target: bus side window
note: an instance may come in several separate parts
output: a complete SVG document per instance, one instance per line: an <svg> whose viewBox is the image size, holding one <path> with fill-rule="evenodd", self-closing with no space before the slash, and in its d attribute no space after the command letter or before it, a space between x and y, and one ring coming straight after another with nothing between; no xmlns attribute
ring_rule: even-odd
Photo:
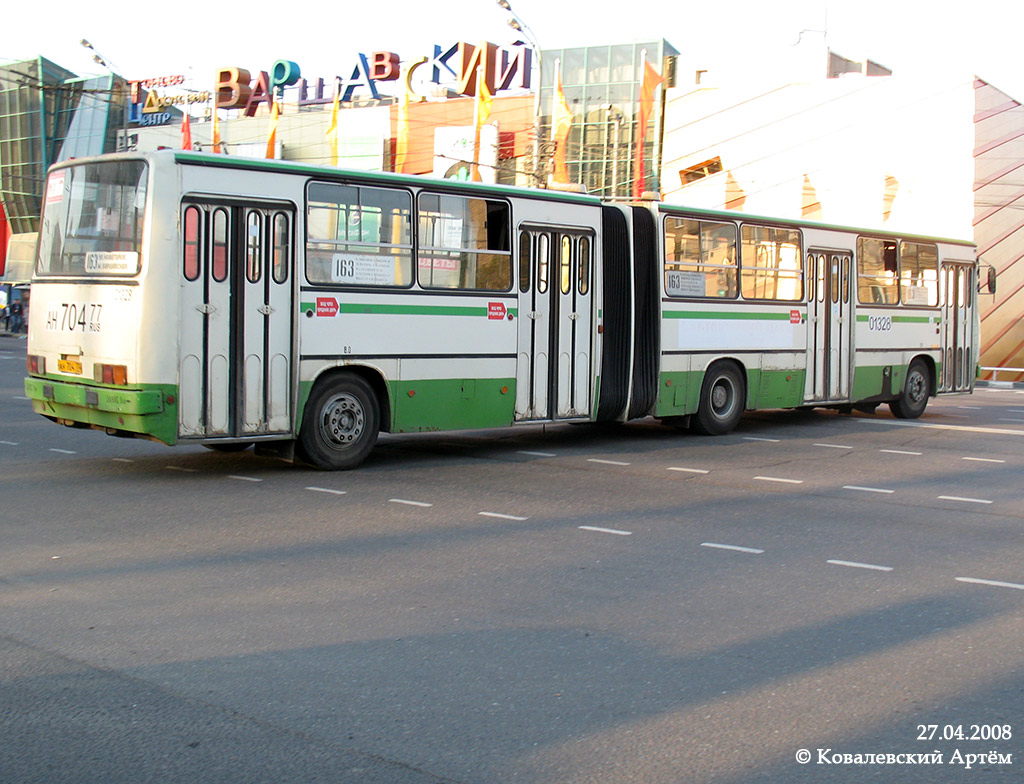
<svg viewBox="0 0 1024 784"><path fill-rule="evenodd" d="M212 269L212 277L217 282L223 282L228 277L228 214L226 209L218 208L213 215Z"/></svg>
<svg viewBox="0 0 1024 784"><path fill-rule="evenodd" d="M590 266L590 237L581 237L579 241L579 267L578 272L579 276L578 291L579 295L586 295L589 290Z"/></svg>
<svg viewBox="0 0 1024 784"><path fill-rule="evenodd" d="M247 224L246 251L246 276L249 282L257 282L261 279L262 269L262 215L255 210L251 210L248 215Z"/></svg>
<svg viewBox="0 0 1024 784"><path fill-rule="evenodd" d="M531 235L524 231L520 233L519 260L519 287L520 291L525 293L529 290L531 281Z"/></svg>
<svg viewBox="0 0 1024 784"><path fill-rule="evenodd" d="M288 277L289 270L291 235L288 217L285 213L278 212L274 215L272 247L273 255L272 261L273 267L273 279L275 283L285 283Z"/></svg>

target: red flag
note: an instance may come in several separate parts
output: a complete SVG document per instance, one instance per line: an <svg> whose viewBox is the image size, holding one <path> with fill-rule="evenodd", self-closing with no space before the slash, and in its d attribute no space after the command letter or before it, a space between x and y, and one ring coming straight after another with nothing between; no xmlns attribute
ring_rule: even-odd
<svg viewBox="0 0 1024 784"><path fill-rule="evenodd" d="M647 133L648 120L654 101L654 93L658 85L662 83L663 77L656 72L644 54L644 74L639 97L638 128L634 158L634 171L633 198L639 199L645 189L644 144Z"/></svg>
<svg viewBox="0 0 1024 784"><path fill-rule="evenodd" d="M573 119L573 114L568 104L563 90L560 69L560 61L556 61L556 91L553 98L554 102L552 113L552 138L555 144L555 148L553 164L553 178L555 182L569 183L569 176L566 163L566 147Z"/></svg>
<svg viewBox="0 0 1024 784"><path fill-rule="evenodd" d="M181 127L182 139L182 150L193 150L190 126L190 114L184 113Z"/></svg>

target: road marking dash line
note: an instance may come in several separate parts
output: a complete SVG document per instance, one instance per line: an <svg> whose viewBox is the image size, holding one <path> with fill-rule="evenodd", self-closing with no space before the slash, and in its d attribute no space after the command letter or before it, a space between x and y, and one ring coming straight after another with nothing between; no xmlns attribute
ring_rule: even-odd
<svg viewBox="0 0 1024 784"><path fill-rule="evenodd" d="M631 463L625 462L608 460L602 459L588 458L587 461L590 462L607 465L622 466L629 466Z"/></svg>
<svg viewBox="0 0 1024 784"><path fill-rule="evenodd" d="M835 565L872 570L889 572L893 570L893 568L884 566L864 563L829 559L827 563Z"/></svg>
<svg viewBox="0 0 1024 784"><path fill-rule="evenodd" d="M815 443L814 446L820 447L851 450L855 448L852 446L844 445L840 445L820 443Z"/></svg>
<svg viewBox="0 0 1024 784"><path fill-rule="evenodd" d="M198 469L171 465L166 465L165 469L169 470L192 473L193 472L197 472Z"/></svg>
<svg viewBox="0 0 1024 784"><path fill-rule="evenodd" d="M774 438L754 437L743 437L744 440L766 442L777 443L781 441L781 439Z"/></svg>
<svg viewBox="0 0 1024 784"><path fill-rule="evenodd" d="M388 501L394 503L418 507L431 507L434 505L432 503L422 502L403 499L393 498Z"/></svg>
<svg viewBox="0 0 1024 784"><path fill-rule="evenodd" d="M62 454L71 455L76 454L76 452L72 450L61 449L55 448L50 448L49 451Z"/></svg>
<svg viewBox="0 0 1024 784"><path fill-rule="evenodd" d="M797 484L802 484L804 480L799 480L765 476L755 476L754 479L764 481L780 483Z"/></svg>
<svg viewBox="0 0 1024 784"><path fill-rule="evenodd" d="M19 442L4 441L0 441L0 444L14 446L18 446Z"/></svg>
<svg viewBox="0 0 1024 784"><path fill-rule="evenodd" d="M843 489L853 490L884 494L892 494L896 491L890 489L875 488L859 486L851 486L843 486Z"/></svg>
<svg viewBox="0 0 1024 784"><path fill-rule="evenodd" d="M956 580L961 582L999 587L1014 588L1012 589L1024 590L1024 585L1020 584L982 579L977 578L957 577Z"/></svg>
<svg viewBox="0 0 1024 784"><path fill-rule="evenodd" d="M983 458L973 457L962 457L961 459L965 461L985 462L992 463L1000 463L998 464L1006 463L1006 460L1000 459Z"/></svg>
<svg viewBox="0 0 1024 784"><path fill-rule="evenodd" d="M672 471L692 473L701 474L708 474L710 470L692 468L682 467L668 467L667 471L668 470Z"/></svg>
<svg viewBox="0 0 1024 784"><path fill-rule="evenodd" d="M526 521L530 518L526 517L516 516L507 514L482 511L477 515L493 518L515 521Z"/></svg>
<svg viewBox="0 0 1024 784"><path fill-rule="evenodd" d="M612 534L622 536L627 536L632 535L632 532L622 530L598 527L590 526L579 526L578 528L581 530Z"/></svg>
<svg viewBox="0 0 1024 784"><path fill-rule="evenodd" d="M906 455L917 456L921 456L923 452L900 450L886 449L881 449L880 452L894 454Z"/></svg>
<svg viewBox="0 0 1024 784"><path fill-rule="evenodd" d="M130 463L134 463L136 460L126 458L116 457L111 460L115 462Z"/></svg>
<svg viewBox="0 0 1024 784"><path fill-rule="evenodd" d="M727 550L753 554L763 554L765 551L761 549L742 546L708 542L703 542L701 546L710 548Z"/></svg>
<svg viewBox="0 0 1024 784"><path fill-rule="evenodd" d="M254 483L264 481L260 478L257 478L239 475L228 475L228 479L229 478L243 481L254 482Z"/></svg>
<svg viewBox="0 0 1024 784"><path fill-rule="evenodd" d="M533 451L520 450L516 453L530 456L543 457L555 457L558 456L554 453Z"/></svg>
<svg viewBox="0 0 1024 784"><path fill-rule="evenodd" d="M347 491L321 487L313 486L308 486L304 489L311 491L326 493L330 494L341 495L347 494Z"/></svg>
<svg viewBox="0 0 1024 784"><path fill-rule="evenodd" d="M980 499L964 497L946 496L938 496L938 500L947 500L983 504L992 504L993 500Z"/></svg>

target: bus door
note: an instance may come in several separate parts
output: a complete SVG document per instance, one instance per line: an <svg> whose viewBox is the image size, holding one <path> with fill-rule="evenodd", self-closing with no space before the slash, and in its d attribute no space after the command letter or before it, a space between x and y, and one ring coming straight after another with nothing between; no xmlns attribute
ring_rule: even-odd
<svg viewBox="0 0 1024 784"><path fill-rule="evenodd" d="M519 308L520 314L516 414L517 419L556 419L589 417L592 399L593 259L593 233L582 229L559 229L524 227L519 235Z"/></svg>
<svg viewBox="0 0 1024 784"><path fill-rule="evenodd" d="M181 291L179 391L179 435L183 437L214 437L237 438L290 431L291 414L292 296L294 209L286 205L241 205L223 202L186 201L182 207L183 256L180 281Z"/></svg>
<svg viewBox="0 0 1024 784"><path fill-rule="evenodd" d="M965 263L942 262L942 324L941 328L943 356L939 391L969 391L972 387L974 371L972 352L973 339L972 330L975 302L975 286L973 265Z"/></svg>
<svg viewBox="0 0 1024 784"><path fill-rule="evenodd" d="M845 400L849 398L852 337L851 283L852 253L846 252L811 249L807 255L808 309L807 356L807 376L805 384L805 402L815 402Z"/></svg>

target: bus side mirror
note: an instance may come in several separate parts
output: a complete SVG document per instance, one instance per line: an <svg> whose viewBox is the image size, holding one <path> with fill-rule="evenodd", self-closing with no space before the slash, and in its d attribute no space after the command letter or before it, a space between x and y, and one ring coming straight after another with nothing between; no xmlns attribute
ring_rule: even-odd
<svg viewBox="0 0 1024 784"><path fill-rule="evenodd" d="M992 294L996 294L997 282L997 277L995 267L988 266L987 269L987 278L986 282L987 286L987 293ZM981 286L979 284L979 291L981 290Z"/></svg>

